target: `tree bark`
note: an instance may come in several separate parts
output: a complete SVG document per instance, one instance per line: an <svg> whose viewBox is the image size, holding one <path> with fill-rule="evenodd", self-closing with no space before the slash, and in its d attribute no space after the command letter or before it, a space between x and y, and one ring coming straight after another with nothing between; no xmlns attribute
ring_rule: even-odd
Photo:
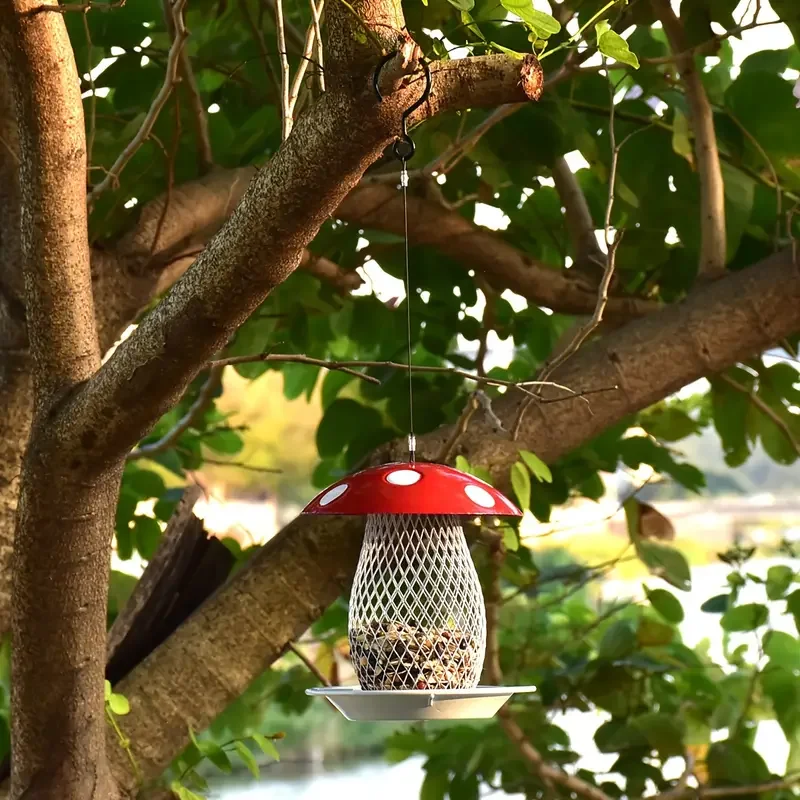
<svg viewBox="0 0 800 800"><path fill-rule="evenodd" d="M304 631L350 582L357 561L363 524L356 518L300 518L292 522L262 549L252 561L116 688L130 699L132 712L122 722L146 778L157 776L188 741L188 726L202 730ZM688 301L635 321L582 350L551 377L576 391L619 387L592 397L590 409L580 398L540 405L530 411L516 443L495 433L490 423L475 420L458 445L472 463L488 468L496 480L503 483L522 446L551 463L615 423L704 375L715 373L772 345L800 328L800 268L786 251L695 292ZM453 434L448 426L418 439L419 458L432 459ZM494 411L509 430L521 404L514 392L495 400ZM133 787L126 755L114 746L112 754L114 774L124 787ZM395 460L406 445L399 443L374 453L373 462Z"/></svg>
<svg viewBox="0 0 800 800"><path fill-rule="evenodd" d="M92 298L85 197L86 158L82 104L71 47L61 14L48 12L28 0L17 0L0 6L0 48L14 98L20 147L21 260L33 375L34 421L22 474L13 563L12 737L14 744L11 798L34 797L44 800L107 800L115 794L106 758L103 683L105 626L111 531L119 479L118 468L89 480L77 471L71 453L63 448L49 418L62 397L97 370L100 362Z"/></svg>

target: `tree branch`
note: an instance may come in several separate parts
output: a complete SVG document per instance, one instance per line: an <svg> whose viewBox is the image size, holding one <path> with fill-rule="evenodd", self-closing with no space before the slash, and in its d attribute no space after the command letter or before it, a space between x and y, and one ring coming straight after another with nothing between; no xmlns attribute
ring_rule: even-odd
<svg viewBox="0 0 800 800"><path fill-rule="evenodd" d="M281 65L280 96L282 142L287 139L292 130L293 122L290 87L291 80L287 49L283 7L283 0L275 0L275 19L279 60Z"/></svg>
<svg viewBox="0 0 800 800"><path fill-rule="evenodd" d="M131 700L132 710L122 723L146 776L157 776L186 742L187 724L200 731L270 663L279 656L344 589L353 576L363 532L359 520L337 517L322 520L300 517L270 541L227 586L218 592L117 688ZM761 351L800 328L800 266L794 264L788 250L695 291L687 301L635 321L584 348L553 376L576 390L616 382L621 391L606 393L587 409L582 401L568 400L538 407L521 429L517 444L474 421L460 448L471 463L485 467L502 487L507 481L509 468L518 458L518 446L525 446L550 463L619 421L704 375L714 374L752 354ZM419 459L433 458L452 435L450 426L418 438ZM508 393L494 402L494 411L507 428L515 418L520 399ZM126 786L131 784L127 756L121 750L113 752L115 773ZM371 464L389 461L402 451L403 442L381 448L370 459ZM192 653L193 669L188 674L184 668L186 653ZM235 664L230 662L229 653L237 652Z"/></svg>
<svg viewBox="0 0 800 800"><path fill-rule="evenodd" d="M201 175L207 173L213 166L213 156L208 125L208 116L194 74L189 56L186 47L181 47L179 53L179 68L180 76L189 96L196 137L198 164ZM170 35L175 42L175 18L172 8L172 0L163 0L164 17Z"/></svg>
<svg viewBox="0 0 800 800"><path fill-rule="evenodd" d="M180 438L202 415L208 407L212 400L215 392L219 386L224 365L212 364L207 378L200 390L195 400L181 419L160 439L155 442L142 445L128 454L126 460L130 461L145 458L149 458L174 446Z"/></svg>
<svg viewBox="0 0 800 800"><path fill-rule="evenodd" d="M517 748L523 760L533 774L539 777L546 787L559 786L567 791L587 800L611 800L608 796L600 789L547 763L539 751L530 742L508 706L504 706L498 713L499 723L510 740ZM486 607L487 652L485 667L488 683L495 685L502 685L503 679L499 655L499 619L502 602L501 582L500 575L505 556L502 541L495 541L490 549L489 584L487 588Z"/></svg>
<svg viewBox="0 0 800 800"><path fill-rule="evenodd" d="M136 135L124 149L101 182L93 187L88 197L90 206L104 191L118 182L121 172L139 148L149 137L160 113L166 104L177 82L181 56L188 33L184 25L183 12L187 0L174 0L171 7L174 35L168 56L164 81L144 119Z"/></svg>
<svg viewBox="0 0 800 800"><path fill-rule="evenodd" d="M558 193L565 210L565 216L567 227L574 244L575 252L575 262L572 268L582 271L591 279L601 275L606 259L598 245L595 233L595 226L584 194L574 174L563 157L558 157L552 168L552 176Z"/></svg>
<svg viewBox="0 0 800 800"><path fill-rule="evenodd" d="M99 470L123 457L177 399L194 376L266 296L296 268L307 245L399 129L399 116L419 90L414 80L380 103L367 92L353 97L349 91L327 91L311 112L301 117L290 138L250 185L237 209L164 300L153 310L88 383L72 396L62 410L76 438L90 431L83 441L86 468ZM521 62L505 57L483 61L477 71L489 69L495 78L493 99L524 95L519 85ZM468 103L463 93L464 76L475 73L475 64L467 63L460 69L436 67L442 92L430 112ZM489 101L488 79L485 74L482 99ZM268 252L272 262L264 268L264 255Z"/></svg>
<svg viewBox="0 0 800 800"><path fill-rule="evenodd" d="M688 50L682 23L672 10L669 0L651 0L652 5L663 26L675 58L685 89L689 107L689 121L695 137L695 150L701 190L701 248L699 274L702 279L715 279L724 273L727 255L724 187L713 117L713 111L694 60L694 55Z"/></svg>
<svg viewBox="0 0 800 800"><path fill-rule="evenodd" d="M413 244L431 246L450 257L466 269L473 268L480 271L490 281L561 313L590 313L596 305L596 291L566 271L556 270L519 251L495 233L474 224L458 213L421 197L411 195L408 199L409 236ZM348 195L336 211L336 216L359 225L403 234L403 218L399 193L391 186L379 184L364 184ZM609 316L627 318L651 312L658 307L656 303L635 298L610 297L607 308Z"/></svg>
<svg viewBox="0 0 800 800"><path fill-rule="evenodd" d="M25 279L25 312L33 362L37 409L42 410L58 393L89 377L100 364L92 295L85 201L86 151L83 113L72 50L60 15L45 14L28 17L33 6L22 0L7 5L0 17L1 55L17 101L17 127L20 145L21 224L24 231L25 219L34 221L38 236L21 236L21 264Z"/></svg>

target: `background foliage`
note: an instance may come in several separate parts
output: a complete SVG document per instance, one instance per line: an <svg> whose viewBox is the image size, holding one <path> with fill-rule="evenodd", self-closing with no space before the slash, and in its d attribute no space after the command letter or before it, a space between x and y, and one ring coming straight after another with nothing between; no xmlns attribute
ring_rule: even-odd
<svg viewBox="0 0 800 800"><path fill-rule="evenodd" d="M800 770L800 591L797 571L777 565L766 572L747 566L752 553L737 549L722 556L731 569L724 593L709 597L702 611L718 618L725 641L723 658L684 645L676 627L684 617L679 593L691 584L689 564L673 545L647 537L633 499L628 502L629 542L622 555L599 566L503 531L507 553L502 573L501 661L508 683L537 684L540 692L514 709L527 736L549 761L569 768L578 759L557 713L600 709L608 717L594 738L600 751L617 755L611 776L578 773L613 796L638 797L674 787L663 771L669 757L692 755L699 776L709 787L746 786L771 779L752 742L758 720L776 717L791 747L787 773ZM699 186L688 125L686 98L649 3L610 4L605 16L613 25L626 13L624 35L635 59L619 54L608 73L579 72L494 126L439 179L412 180L411 192L434 200L467 220L501 218L500 238L553 271L571 269L579 258L551 175L562 155L580 153L585 163L576 173L597 230L603 229L611 166L610 111L613 96L616 140L623 140L611 226L624 231L613 292L664 303L678 303L696 281L700 242ZM266 486L284 502L301 503L311 492L357 467L374 448L406 433L408 420L406 377L379 365L365 370L379 385L305 365L245 364L175 443L149 460L131 461L125 471L116 522L117 554L151 558L184 484L198 471L252 492ZM532 520L549 521L552 510L577 498L600 499L607 489L603 476L648 465L685 496L708 492L709 477L691 455L696 437L718 436L728 467L740 466L756 455L784 466L797 462L800 425L796 338L771 358L756 357L715 378L690 397L670 399L627 419L542 472L532 453L533 472L521 462L507 480ZM800 197L800 120L791 91L800 65L798 46L756 52L734 68L732 46L742 10L734 0L695 0L682 3L681 17L713 109L725 184L728 270L742 269L785 245L800 232L794 211ZM490 366L489 377L523 381L541 369L576 318L513 297L434 249L413 247L412 339L416 364L481 370L486 336L510 352L509 364ZM219 168L264 164L280 145L274 18L268 0L192 0L187 11L188 51L207 116L214 159ZM81 70L93 170L98 181L139 127L163 79L170 37L159 2L136 0L121 7L65 16ZM299 270L266 300L225 349L225 357L273 350L325 359L402 360L405 346L405 308L364 290L353 297ZM483 786L542 797L551 790L532 774L495 724L402 730L385 744L391 762L419 752L427 757L423 800L476 798ZM452 50L554 51L543 63L549 75L563 63L574 26L557 31L529 5L489 0L409 0L404 8L409 29L428 55L446 59ZM132 225L142 205L199 174L194 112L183 85L173 96L113 190L103 194L91 213L93 242L110 244ZM302 691L316 679L290 656L260 679L201 739L222 744L268 729L265 713L306 714L310 704ZM311 247L349 272L370 262L395 279L403 276L403 248L398 236L332 219ZM414 376L418 434L458 419L475 384L445 372ZM472 111L435 118L416 132L415 166L429 165L490 113ZM591 585L628 558L637 558L659 578L648 582L648 602L603 602ZM268 372L293 406L292 434L273 415L286 413L284 404L242 411L244 387ZM317 663L325 672L346 635L344 600L313 626ZM186 413L206 383L202 375L177 407L164 416L144 444L156 442ZM305 2L286 0L289 29L304 32L311 18ZM134 580L115 572L108 618L112 622ZM236 472L210 463L222 460L283 469L281 476ZM587 24L606 4L588 0L573 4L579 26ZM799 35L792 2L772 3ZM303 450L314 435L317 459L310 480ZM316 91L312 66L300 103L312 103ZM474 557L485 578L487 553L478 546ZM757 587L758 601L741 601L745 587ZM589 26L586 39L595 48L598 34ZM508 21L509 8L530 24ZM289 60L299 63L296 40Z"/></svg>

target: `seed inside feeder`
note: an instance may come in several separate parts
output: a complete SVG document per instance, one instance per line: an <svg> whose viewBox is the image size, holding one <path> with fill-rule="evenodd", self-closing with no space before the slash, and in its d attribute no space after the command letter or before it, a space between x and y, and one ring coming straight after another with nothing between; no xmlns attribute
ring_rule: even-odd
<svg viewBox="0 0 800 800"><path fill-rule="evenodd" d="M362 690L441 689L472 688L477 685L482 667L485 647L485 615L480 586L461 527L454 517L410 515L373 515L368 518L364 543L351 595L349 629L351 657Z"/></svg>

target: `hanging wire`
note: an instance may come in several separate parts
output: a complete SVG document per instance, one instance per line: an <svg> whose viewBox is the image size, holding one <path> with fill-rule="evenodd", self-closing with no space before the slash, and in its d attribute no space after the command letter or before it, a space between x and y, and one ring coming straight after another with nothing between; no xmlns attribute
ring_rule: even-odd
<svg viewBox="0 0 800 800"><path fill-rule="evenodd" d="M408 436L409 462L414 463L416 456L416 442L413 413L413 381L411 318L411 292L408 225L408 196L407 192L409 180L407 163L415 154L415 145L408 132L408 120L411 114L425 102L430 95L432 80L430 69L425 59L420 58L419 62L424 70L426 83L423 93L418 100L403 112L401 119L401 133L393 145L393 154L401 162L400 185L402 192L404 227L405 282L407 321L407 352L409 403L409 432ZM397 55L397 51L387 54L379 63L373 77L373 87L379 101L383 100L379 85L381 69Z"/></svg>

